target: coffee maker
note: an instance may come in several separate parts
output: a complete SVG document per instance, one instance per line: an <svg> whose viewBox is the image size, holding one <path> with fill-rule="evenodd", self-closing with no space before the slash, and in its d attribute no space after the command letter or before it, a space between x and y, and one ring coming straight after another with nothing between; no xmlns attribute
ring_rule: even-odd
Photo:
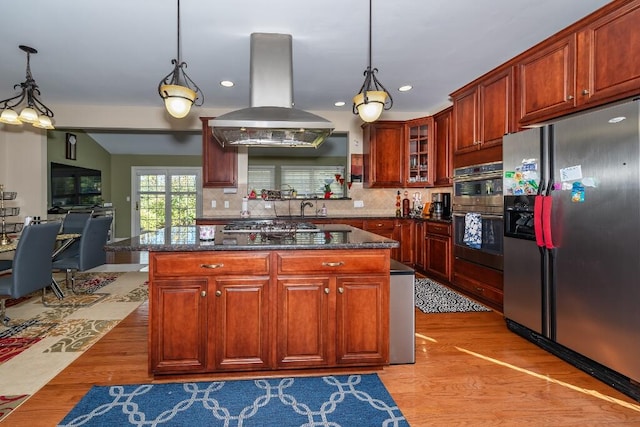
<svg viewBox="0 0 640 427"><path fill-rule="evenodd" d="M432 204L431 202L432 215L434 218L449 219L451 215L451 193L433 193L432 196Z"/></svg>

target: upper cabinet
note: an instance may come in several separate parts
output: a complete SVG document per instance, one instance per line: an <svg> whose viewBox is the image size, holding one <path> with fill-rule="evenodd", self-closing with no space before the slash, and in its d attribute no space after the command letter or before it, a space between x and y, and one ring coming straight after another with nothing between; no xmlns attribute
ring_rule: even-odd
<svg viewBox="0 0 640 427"><path fill-rule="evenodd" d="M364 123L363 128L363 152L364 188L372 188L403 187L404 183L405 170L404 151L403 146L405 142L405 121L378 121L373 123Z"/></svg>
<svg viewBox="0 0 640 427"><path fill-rule="evenodd" d="M452 125L453 107L450 107L434 115L434 135L435 167L435 173L434 186L448 186L452 185L453 167L453 159L451 146L452 134Z"/></svg>
<svg viewBox="0 0 640 427"><path fill-rule="evenodd" d="M458 155L486 149L501 145L503 135L512 131L513 89L513 76L512 67L505 67L486 75L480 79L451 94L453 101L453 146L454 154Z"/></svg>
<svg viewBox="0 0 640 427"><path fill-rule="evenodd" d="M434 156L433 117L424 117L417 119L411 120L406 123L406 140L404 160L407 173L404 182L406 187L421 187L432 186L434 182L434 164L435 166Z"/></svg>
<svg viewBox="0 0 640 427"><path fill-rule="evenodd" d="M640 61L637 54L640 50L640 2L635 1L604 16L589 24L583 29L577 33L577 69L577 92L576 97L578 104L602 103L635 95L640 94Z"/></svg>
<svg viewBox="0 0 640 427"><path fill-rule="evenodd" d="M536 49L518 62L517 66L519 97L519 122L524 123L530 123L541 117L548 116L564 112L576 106L575 91L575 35L570 35L542 49Z"/></svg>
<svg viewBox="0 0 640 427"><path fill-rule="evenodd" d="M518 107L517 120L521 126L525 126L638 94L640 90L640 62L632 52L640 51L640 0L613 2L592 15L534 47L516 58Z"/></svg>
<svg viewBox="0 0 640 427"><path fill-rule="evenodd" d="M238 180L237 163L237 147L222 147L214 137L207 121L213 117L201 117L202 125L203 149L203 187L207 188L222 187L237 187Z"/></svg>

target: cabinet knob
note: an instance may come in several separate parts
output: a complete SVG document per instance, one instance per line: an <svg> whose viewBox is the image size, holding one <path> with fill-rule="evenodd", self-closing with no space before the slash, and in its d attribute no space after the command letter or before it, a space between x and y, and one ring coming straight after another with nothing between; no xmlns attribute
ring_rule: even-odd
<svg viewBox="0 0 640 427"><path fill-rule="evenodd" d="M324 288L324 290L325 294L329 294L330 293L330 289L328 288Z"/></svg>
<svg viewBox="0 0 640 427"><path fill-rule="evenodd" d="M333 267L338 267L344 265L344 262L340 261L338 262L324 262L323 261L322 266Z"/></svg>
<svg viewBox="0 0 640 427"><path fill-rule="evenodd" d="M482 292L485 290L481 287L476 287L476 291L481 292Z"/></svg>
<svg viewBox="0 0 640 427"><path fill-rule="evenodd" d="M200 266L201 268L212 269L216 269L221 268L225 265L222 263L218 264L201 264Z"/></svg>
<svg viewBox="0 0 640 427"><path fill-rule="evenodd" d="M222 296L222 292L219 290L218 289L215 293L216 296L218 297Z"/></svg>
<svg viewBox="0 0 640 427"><path fill-rule="evenodd" d="M207 293L207 292L203 290L202 292L201 290L201 297L206 297Z"/></svg>
<svg viewBox="0 0 640 427"><path fill-rule="evenodd" d="M571 95L568 95L566 99L569 101L574 99L575 98Z"/></svg>
<svg viewBox="0 0 640 427"><path fill-rule="evenodd" d="M582 90L582 95L588 95L590 93L589 90L585 89Z"/></svg>
<svg viewBox="0 0 640 427"><path fill-rule="evenodd" d="M341 295L342 294L344 293L344 288L340 287L339 286L338 291Z"/></svg>

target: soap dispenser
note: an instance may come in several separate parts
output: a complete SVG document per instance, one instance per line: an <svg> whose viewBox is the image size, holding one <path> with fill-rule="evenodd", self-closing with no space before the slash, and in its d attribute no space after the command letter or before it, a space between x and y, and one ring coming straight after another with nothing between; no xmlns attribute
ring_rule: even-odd
<svg viewBox="0 0 640 427"><path fill-rule="evenodd" d="M325 204L323 203L321 210L321 214L319 215L323 216L327 216L327 209Z"/></svg>

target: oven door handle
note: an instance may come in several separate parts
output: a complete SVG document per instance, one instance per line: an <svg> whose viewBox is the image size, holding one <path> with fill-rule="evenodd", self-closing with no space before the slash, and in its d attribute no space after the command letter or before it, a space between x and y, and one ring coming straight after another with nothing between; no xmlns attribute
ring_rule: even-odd
<svg viewBox="0 0 640 427"><path fill-rule="evenodd" d="M459 212L455 213L454 211L453 216L463 217L468 213L476 213L480 214L481 218L484 219L488 219L503 220L503 215L488 214L484 214L480 212L474 211L470 211L468 212L461 213Z"/></svg>

